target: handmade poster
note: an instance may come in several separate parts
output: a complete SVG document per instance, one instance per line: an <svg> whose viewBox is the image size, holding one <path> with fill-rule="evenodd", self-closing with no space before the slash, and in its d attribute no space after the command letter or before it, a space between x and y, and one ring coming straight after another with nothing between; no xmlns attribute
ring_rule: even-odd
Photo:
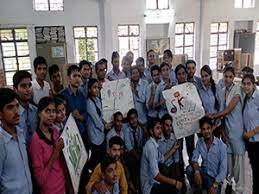
<svg viewBox="0 0 259 194"><path fill-rule="evenodd" d="M133 96L129 79L119 79L121 80L117 80L108 82L104 82L103 87L101 91L102 104L103 112L103 117L106 122L108 122L112 121L112 116L115 112L120 111L123 115L125 118L127 113L131 108L134 108Z"/></svg>
<svg viewBox="0 0 259 194"><path fill-rule="evenodd" d="M163 91L163 96L166 101L167 109L169 113L173 118L173 126L175 135L177 139L181 138L200 132L199 125L199 119L203 117L205 114L199 95L195 86L191 83L185 83L180 85L175 86L170 89Z"/></svg>
<svg viewBox="0 0 259 194"><path fill-rule="evenodd" d="M74 193L78 193L80 179L82 170L88 158L88 155L86 151L78 128L74 119L72 115L70 114L69 118L68 118L65 126L63 131L61 135L61 139L62 137L64 141L64 147L63 152L66 162L70 175L72 183L74 189Z"/></svg>

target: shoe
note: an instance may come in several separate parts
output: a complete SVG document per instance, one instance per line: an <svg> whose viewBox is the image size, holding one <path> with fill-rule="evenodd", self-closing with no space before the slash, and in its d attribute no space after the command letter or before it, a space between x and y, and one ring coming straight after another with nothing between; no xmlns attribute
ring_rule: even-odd
<svg viewBox="0 0 259 194"><path fill-rule="evenodd" d="M232 194L232 185L227 184L225 191L225 194Z"/></svg>

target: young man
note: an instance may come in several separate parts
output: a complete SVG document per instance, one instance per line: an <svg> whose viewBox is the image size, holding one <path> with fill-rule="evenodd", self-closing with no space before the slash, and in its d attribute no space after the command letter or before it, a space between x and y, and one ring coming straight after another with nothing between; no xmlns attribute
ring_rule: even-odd
<svg viewBox="0 0 259 194"><path fill-rule="evenodd" d="M58 66L59 65L54 64L50 66L48 70L49 72L49 76L52 83L51 86L51 91L53 96L56 96L62 89L63 91L62 79L60 70Z"/></svg>
<svg viewBox="0 0 259 194"><path fill-rule="evenodd" d="M45 58L41 56L39 56L35 58L33 63L34 67L34 70L36 75L36 79L32 81L33 100L34 104L38 104L39 100L44 97L49 96L50 88L51 90L49 83L46 81L45 81L47 74L47 62Z"/></svg>
<svg viewBox="0 0 259 194"><path fill-rule="evenodd" d="M128 186L125 174L124 169L120 161L121 151L122 148L124 144L123 140L120 137L116 136L114 137L112 137L109 142L109 149L107 150L107 154L115 160L116 160L116 166L117 176L119 181L119 185L121 194L127 194L128 192ZM96 189L98 192L103 193L107 192L107 188L106 187L101 180L102 180L102 176L100 164L98 164L95 168L86 187L86 192L87 194L91 194L94 189Z"/></svg>
<svg viewBox="0 0 259 194"><path fill-rule="evenodd" d="M25 139L24 135L22 130L18 130L16 126L19 124L19 106L18 97L14 91L8 88L0 88L0 119L1 123L0 132L0 193L3 194L23 194L21 193L32 194L32 187L31 176L29 168L26 148Z"/></svg>
<svg viewBox="0 0 259 194"><path fill-rule="evenodd" d="M196 62L193 60L188 60L186 63L186 67L188 76L187 77L187 81L193 83L196 87L198 89L202 87L202 82L201 78L200 78L197 76L195 76L196 70Z"/></svg>
<svg viewBox="0 0 259 194"><path fill-rule="evenodd" d="M37 113L37 107L30 103L30 102L32 95L32 88L31 79L32 81L31 75L28 71L20 70L15 73L13 77L13 84L14 90L19 97L19 104L20 104L19 108L20 120L18 126L18 128L23 130L25 138L26 138L26 144L29 145L30 140L33 134L37 127L37 122L38 118Z"/></svg>
<svg viewBox="0 0 259 194"><path fill-rule="evenodd" d="M149 131L151 136L144 146L141 161L141 167L140 174L141 186L143 194L155 194L159 193L168 194L176 194L180 190L182 186L181 182L174 179L169 178L161 174L159 170L158 164L163 162L167 160L172 156L175 151L175 147L172 147L164 157L158 149L158 142L161 137L162 132L160 120L158 119L154 119L150 122Z"/></svg>
<svg viewBox="0 0 259 194"><path fill-rule="evenodd" d="M140 77L141 79L145 79L144 73L145 69L145 61L143 57L138 57L136 60L136 65L139 69L140 73Z"/></svg>
<svg viewBox="0 0 259 194"><path fill-rule="evenodd" d="M223 182L226 177L227 173L227 148L225 144L219 139L213 136L213 124L211 119L205 116L199 122L201 130L202 138L199 139L196 145L196 148L193 153L192 161L192 165L188 166L186 171L188 179L191 185L192 189L195 194L201 193L202 189L206 189L209 194L221 194L221 187ZM202 163L200 168L198 161L200 155L202 159Z"/></svg>
<svg viewBox="0 0 259 194"><path fill-rule="evenodd" d="M107 191L104 193L111 194L119 194L120 192L119 185L117 177L116 164L116 160L108 156L106 157L105 157L103 161L100 163L102 175L102 181L101 181L103 185L107 188ZM101 192L99 192L96 190L95 190L91 193L94 194L101 194Z"/></svg>
<svg viewBox="0 0 259 194"><path fill-rule="evenodd" d="M100 89L102 88L102 84L106 81L109 81L104 77L106 77L107 69L105 62L103 60L99 60L95 65L95 70L97 78L98 82L99 80L99 85Z"/></svg>
<svg viewBox="0 0 259 194"><path fill-rule="evenodd" d="M120 56L118 52L116 51L115 50L112 54L111 61L113 67L112 69L106 76L109 81L117 80L126 78L126 76L124 72L120 70Z"/></svg>
<svg viewBox="0 0 259 194"><path fill-rule="evenodd" d="M148 61L147 66L144 72L144 75L147 81L150 83L152 82L151 68L154 64L155 66L156 55L155 51L151 49L151 51L150 49L147 53L147 59Z"/></svg>
<svg viewBox="0 0 259 194"><path fill-rule="evenodd" d="M92 66L91 62L84 60L82 60L81 62L80 60L79 67L82 78L82 84L79 88L79 89L83 94L86 99L88 95L88 82L91 76Z"/></svg>
<svg viewBox="0 0 259 194"><path fill-rule="evenodd" d="M164 51L163 56L163 62L169 64L170 73L169 74L170 79L174 86L175 85L177 84L177 81L175 73L172 67L173 57L173 55L170 49L168 49Z"/></svg>
<svg viewBox="0 0 259 194"><path fill-rule="evenodd" d="M75 119L81 135L83 139L84 142L86 142L86 121L87 112L86 109L86 101L84 96L79 89L79 88L81 81L81 76L79 67L75 65L72 65L68 68L67 73L69 83L68 87L62 91L61 90L61 95L62 95L66 98L67 102L67 114L68 116L71 112Z"/></svg>
<svg viewBox="0 0 259 194"><path fill-rule="evenodd" d="M128 51L126 54L126 56L128 59L128 61L131 68L134 58L134 53L132 51Z"/></svg>

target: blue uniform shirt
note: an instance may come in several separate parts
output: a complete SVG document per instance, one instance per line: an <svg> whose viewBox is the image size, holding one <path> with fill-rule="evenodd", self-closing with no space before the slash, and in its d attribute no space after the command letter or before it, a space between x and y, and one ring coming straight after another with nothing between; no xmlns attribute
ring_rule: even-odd
<svg viewBox="0 0 259 194"><path fill-rule="evenodd" d="M110 191L105 192L105 194L120 194L119 184L118 180L114 185L112 193L108 192ZM101 194L95 190L91 193L94 194ZM105 182L103 181L102 181L103 183Z"/></svg>
<svg viewBox="0 0 259 194"><path fill-rule="evenodd" d="M144 74L145 78L148 82L149 83L153 82L152 81L151 71L151 67L146 67L144 71Z"/></svg>
<svg viewBox="0 0 259 194"><path fill-rule="evenodd" d="M125 143L127 151L130 151L135 148L136 149L140 151L143 149L144 143L144 134L143 127L142 129L139 125L136 129L132 129L130 125L126 123L124 132L125 136ZM136 143L137 145L134 144ZM134 138L135 136L135 140Z"/></svg>
<svg viewBox="0 0 259 194"><path fill-rule="evenodd" d="M153 118L158 117L158 108L149 108L149 107L148 103L150 98L151 98L151 93L153 82L151 83L147 86L146 95L146 100L147 114L148 116ZM159 98L158 91L159 93L158 87L157 85L156 92L154 99L154 102L158 102L158 96Z"/></svg>
<svg viewBox="0 0 259 194"><path fill-rule="evenodd" d="M79 87L79 91L83 94L86 99L87 99L88 95L88 78L87 80L83 80L83 82L81 86Z"/></svg>
<svg viewBox="0 0 259 194"><path fill-rule="evenodd" d="M122 71L119 72L119 74L116 74L113 70L113 68L106 76L106 78L110 81L112 81L126 78L126 76L124 72Z"/></svg>
<svg viewBox="0 0 259 194"><path fill-rule="evenodd" d="M120 132L120 134L117 134L115 130L115 128L112 128L107 134L106 138L107 144L107 149L109 146L109 141L112 137L119 136L125 143L125 139L124 126L123 126Z"/></svg>

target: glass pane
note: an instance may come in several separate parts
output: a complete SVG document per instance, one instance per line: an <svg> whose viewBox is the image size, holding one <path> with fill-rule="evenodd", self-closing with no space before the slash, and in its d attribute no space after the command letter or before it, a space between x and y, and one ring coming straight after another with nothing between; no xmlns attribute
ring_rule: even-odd
<svg viewBox="0 0 259 194"><path fill-rule="evenodd" d="M90 51L90 50L93 51L98 51L97 39L87 39L87 50Z"/></svg>
<svg viewBox="0 0 259 194"><path fill-rule="evenodd" d="M48 0L35 0L34 6L35 4L35 10L38 11L48 11L49 9Z"/></svg>
<svg viewBox="0 0 259 194"><path fill-rule="evenodd" d="M95 61L95 52L92 50L91 50L87 52L87 60L90 61Z"/></svg>
<svg viewBox="0 0 259 194"><path fill-rule="evenodd" d="M134 50L134 49L138 50L139 48L139 37L131 37L129 38L130 42L130 50Z"/></svg>
<svg viewBox="0 0 259 194"><path fill-rule="evenodd" d="M85 37L85 28L83 27L75 27L74 30L74 34L75 38L78 38Z"/></svg>
<svg viewBox="0 0 259 194"><path fill-rule="evenodd" d="M129 34L128 30L128 26L126 25L124 26L118 26L118 36L128 36Z"/></svg>
<svg viewBox="0 0 259 194"><path fill-rule="evenodd" d="M5 73L6 77L6 81L8 86L12 86L13 84L13 74L14 76L15 72L7 72Z"/></svg>
<svg viewBox="0 0 259 194"><path fill-rule="evenodd" d="M98 51L97 53L96 51L95 56L94 62L98 61Z"/></svg>
<svg viewBox="0 0 259 194"><path fill-rule="evenodd" d="M129 31L130 29L129 35L134 36L132 35L138 36L139 34L139 26L137 25L132 25L128 27L130 28Z"/></svg>
<svg viewBox="0 0 259 194"><path fill-rule="evenodd" d="M17 47L18 56L24 56L29 55L29 50L28 43L26 42L18 42L16 43Z"/></svg>
<svg viewBox="0 0 259 194"><path fill-rule="evenodd" d="M12 30L0 30L0 33L1 41L4 41L13 40Z"/></svg>
<svg viewBox="0 0 259 194"><path fill-rule="evenodd" d="M242 0L235 0L235 2L234 7L237 8L242 8Z"/></svg>
<svg viewBox="0 0 259 194"><path fill-rule="evenodd" d="M219 30L221 32L227 32L228 28L228 23L220 23Z"/></svg>
<svg viewBox="0 0 259 194"><path fill-rule="evenodd" d="M212 23L211 26L211 33L215 33L218 32L218 26L219 28L218 23Z"/></svg>
<svg viewBox="0 0 259 194"><path fill-rule="evenodd" d="M28 40L28 34L26 29L15 29L15 39L18 40Z"/></svg>
<svg viewBox="0 0 259 194"><path fill-rule="evenodd" d="M121 56L125 56L126 53L130 50L129 47L129 38L127 37L119 37L119 48L121 59L124 58Z"/></svg>
<svg viewBox="0 0 259 194"><path fill-rule="evenodd" d="M146 9L157 9L156 0L146 0Z"/></svg>
<svg viewBox="0 0 259 194"><path fill-rule="evenodd" d="M211 34L210 37L210 45L218 45L218 34Z"/></svg>
<svg viewBox="0 0 259 194"><path fill-rule="evenodd" d="M246 8L254 8L254 0L244 0L244 4L243 7Z"/></svg>
<svg viewBox="0 0 259 194"><path fill-rule="evenodd" d="M227 34L219 34L219 45L223 45L227 44Z"/></svg>
<svg viewBox="0 0 259 194"><path fill-rule="evenodd" d="M88 59L86 57L86 40L84 39L77 39L75 40L76 52L76 56L77 62L82 61L80 60L84 60Z"/></svg>
<svg viewBox="0 0 259 194"><path fill-rule="evenodd" d="M169 4L168 0L158 0L158 9L168 9L169 8Z"/></svg>
<svg viewBox="0 0 259 194"><path fill-rule="evenodd" d="M16 55L15 52L15 48L14 43L2 43L2 49L4 58L5 57L15 56Z"/></svg>
<svg viewBox="0 0 259 194"><path fill-rule="evenodd" d="M219 50L226 50L227 48L227 46L225 45L221 45L223 46L219 46L218 49Z"/></svg>
<svg viewBox="0 0 259 194"><path fill-rule="evenodd" d="M185 46L192 46L194 41L193 40L193 34L187 35L186 33L185 38Z"/></svg>
<svg viewBox="0 0 259 194"><path fill-rule="evenodd" d="M19 70L26 70L31 69L31 67L30 58L28 57L19 57L18 60L19 66Z"/></svg>
<svg viewBox="0 0 259 194"><path fill-rule="evenodd" d="M179 47L181 48L175 48L175 54L183 54L183 47Z"/></svg>
<svg viewBox="0 0 259 194"><path fill-rule="evenodd" d="M212 70L216 69L217 65L216 67L217 59L218 58L210 58L209 65L210 66Z"/></svg>
<svg viewBox="0 0 259 194"><path fill-rule="evenodd" d="M97 37L97 27L87 27L87 37Z"/></svg>
<svg viewBox="0 0 259 194"><path fill-rule="evenodd" d="M184 24L176 24L175 29L175 33L183 33L184 31Z"/></svg>
<svg viewBox="0 0 259 194"><path fill-rule="evenodd" d="M17 65L16 58L4 58L3 61L4 61L5 71L16 71L17 69Z"/></svg>
<svg viewBox="0 0 259 194"><path fill-rule="evenodd" d="M132 51L134 55L133 63L135 64L135 60L139 57L139 50L132 50Z"/></svg>
<svg viewBox="0 0 259 194"><path fill-rule="evenodd" d="M213 57L217 57L217 47L210 47L210 58Z"/></svg>
<svg viewBox="0 0 259 194"><path fill-rule="evenodd" d="M194 31L194 24L192 23L186 23L185 26L185 33L193 33Z"/></svg>
<svg viewBox="0 0 259 194"><path fill-rule="evenodd" d="M64 7L63 4L63 0L50 0L50 10L53 11L63 11Z"/></svg>
<svg viewBox="0 0 259 194"><path fill-rule="evenodd" d="M183 46L183 35L175 35L175 47Z"/></svg>
<svg viewBox="0 0 259 194"><path fill-rule="evenodd" d="M184 54L187 54L189 59L193 57L193 47L185 47Z"/></svg>

